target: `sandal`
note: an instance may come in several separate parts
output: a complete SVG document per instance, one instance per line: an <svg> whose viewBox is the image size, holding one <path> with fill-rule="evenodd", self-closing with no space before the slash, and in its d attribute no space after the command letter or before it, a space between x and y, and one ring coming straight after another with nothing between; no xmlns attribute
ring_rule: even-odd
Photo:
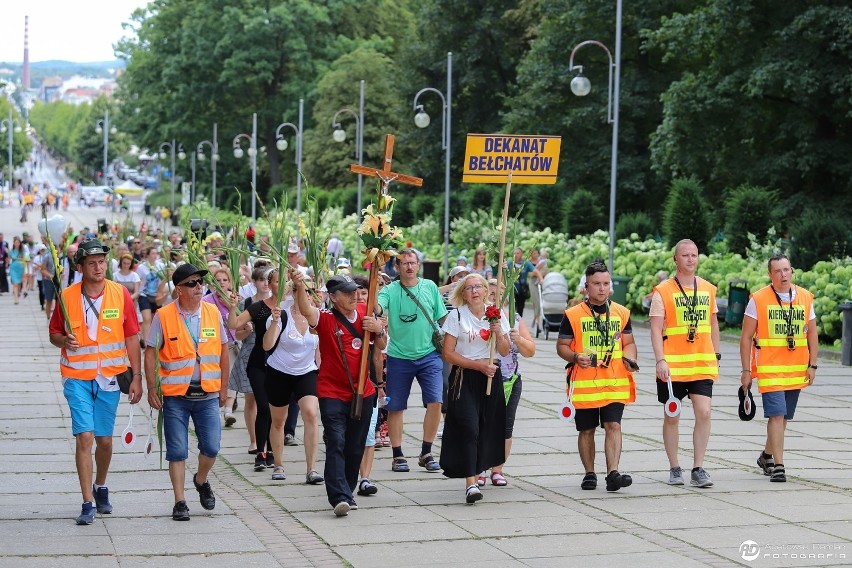
<svg viewBox="0 0 852 568"><path fill-rule="evenodd" d="M478 501L482 499L482 494L476 484L474 484L469 486L466 490L466 503L473 504Z"/></svg>
<svg viewBox="0 0 852 568"><path fill-rule="evenodd" d="M409 472L410 470L409 466L406 459L402 457L393 458L392 467L392 471L397 472Z"/></svg>
<svg viewBox="0 0 852 568"><path fill-rule="evenodd" d="M271 478L277 481L282 481L286 479L286 475L285 475L283 466L275 466Z"/></svg>
<svg viewBox="0 0 852 568"><path fill-rule="evenodd" d="M418 462L419 466L424 467L427 472L436 472L441 470L439 463L435 460L431 453L428 453L418 457Z"/></svg>
<svg viewBox="0 0 852 568"><path fill-rule="evenodd" d="M306 479L305 483L313 485L319 484L324 482L324 477L315 470L312 470L306 473Z"/></svg>
<svg viewBox="0 0 852 568"><path fill-rule="evenodd" d="M485 486L487 477L486 476L486 472L483 471L477 478L477 484L480 488L481 487Z"/></svg>
<svg viewBox="0 0 852 568"><path fill-rule="evenodd" d="M597 485L597 475L593 472L587 472L584 477L581 483L581 488L584 490L592 490L596 489Z"/></svg>
<svg viewBox="0 0 852 568"><path fill-rule="evenodd" d="M491 479L492 485L502 487L507 486L508 482L501 472L491 472Z"/></svg>

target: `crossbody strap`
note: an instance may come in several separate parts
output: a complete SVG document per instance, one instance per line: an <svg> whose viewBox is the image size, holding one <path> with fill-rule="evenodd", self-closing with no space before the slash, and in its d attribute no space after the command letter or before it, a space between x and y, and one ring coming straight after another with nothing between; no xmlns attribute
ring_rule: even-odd
<svg viewBox="0 0 852 568"><path fill-rule="evenodd" d="M338 324L338 329L335 334L343 365L349 384L353 394L357 393L342 341L342 331ZM343 324L356 339L359 335L353 324L335 308L332 308L332 312L339 324Z"/></svg>
<svg viewBox="0 0 852 568"><path fill-rule="evenodd" d="M415 295L413 295L409 289L400 282L400 286L405 292L414 302L428 320L430 324L435 330L439 330L439 329L435 322L428 313Z"/></svg>

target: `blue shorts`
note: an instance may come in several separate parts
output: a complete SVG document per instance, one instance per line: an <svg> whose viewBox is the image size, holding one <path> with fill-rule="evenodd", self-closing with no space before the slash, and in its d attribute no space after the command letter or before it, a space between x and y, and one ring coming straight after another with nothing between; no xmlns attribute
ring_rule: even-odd
<svg viewBox="0 0 852 568"><path fill-rule="evenodd" d="M95 380L81 380L69 378L65 380L63 388L64 394L70 408L72 423L72 432L74 436L86 432L93 432L96 437L113 437L116 414L121 394L120 390L110 391L103 391Z"/></svg>
<svg viewBox="0 0 852 568"><path fill-rule="evenodd" d="M201 454L210 458L215 458L220 450L221 438L221 426L218 396L202 399L192 400L179 396L168 396L163 398L164 426L164 437L166 445L166 461L185 461L188 457L188 440L189 420L191 416L198 443L198 449Z"/></svg>
<svg viewBox="0 0 852 568"><path fill-rule="evenodd" d="M42 289L45 301L48 302L54 302L56 295L56 291L55 287L53 283L49 278L45 278L42 282Z"/></svg>
<svg viewBox="0 0 852 568"><path fill-rule="evenodd" d="M788 420L792 420L796 409L799 396L801 389L793 389L795 390L777 391L769 392L761 394L764 413L764 417L767 418L778 416L783 416Z"/></svg>
<svg viewBox="0 0 852 568"><path fill-rule="evenodd" d="M372 414L369 428L365 444L365 447L374 447L376 444L376 438L375 433L378 416L378 406L375 406L372 410Z"/></svg>
<svg viewBox="0 0 852 568"><path fill-rule="evenodd" d="M443 376L443 361L438 353L434 351L421 358L414 360L403 359L387 356L387 376L386 395L391 398L385 408L389 411L401 411L407 409L407 404L414 378L416 377L421 388L423 405L442 402Z"/></svg>

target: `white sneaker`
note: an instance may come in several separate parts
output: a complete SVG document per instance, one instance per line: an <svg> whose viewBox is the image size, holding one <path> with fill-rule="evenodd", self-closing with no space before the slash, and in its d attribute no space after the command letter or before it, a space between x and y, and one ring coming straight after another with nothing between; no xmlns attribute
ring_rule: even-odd
<svg viewBox="0 0 852 568"><path fill-rule="evenodd" d="M335 515L339 517L346 516L349 512L351 508L348 502L344 501L340 501L337 505L336 504L333 510Z"/></svg>

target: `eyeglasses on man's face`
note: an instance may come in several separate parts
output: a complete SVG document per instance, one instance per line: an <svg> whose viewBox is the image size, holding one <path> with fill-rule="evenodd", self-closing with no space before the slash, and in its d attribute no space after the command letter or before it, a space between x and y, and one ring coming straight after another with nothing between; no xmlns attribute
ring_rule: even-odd
<svg viewBox="0 0 852 568"><path fill-rule="evenodd" d="M418 265L418 261L404 261L399 263L401 267L402 266L404 267L407 266L414 266Z"/></svg>
<svg viewBox="0 0 852 568"><path fill-rule="evenodd" d="M195 279L179 284L180 286L188 288L194 288L203 284L203 280L201 279Z"/></svg>

